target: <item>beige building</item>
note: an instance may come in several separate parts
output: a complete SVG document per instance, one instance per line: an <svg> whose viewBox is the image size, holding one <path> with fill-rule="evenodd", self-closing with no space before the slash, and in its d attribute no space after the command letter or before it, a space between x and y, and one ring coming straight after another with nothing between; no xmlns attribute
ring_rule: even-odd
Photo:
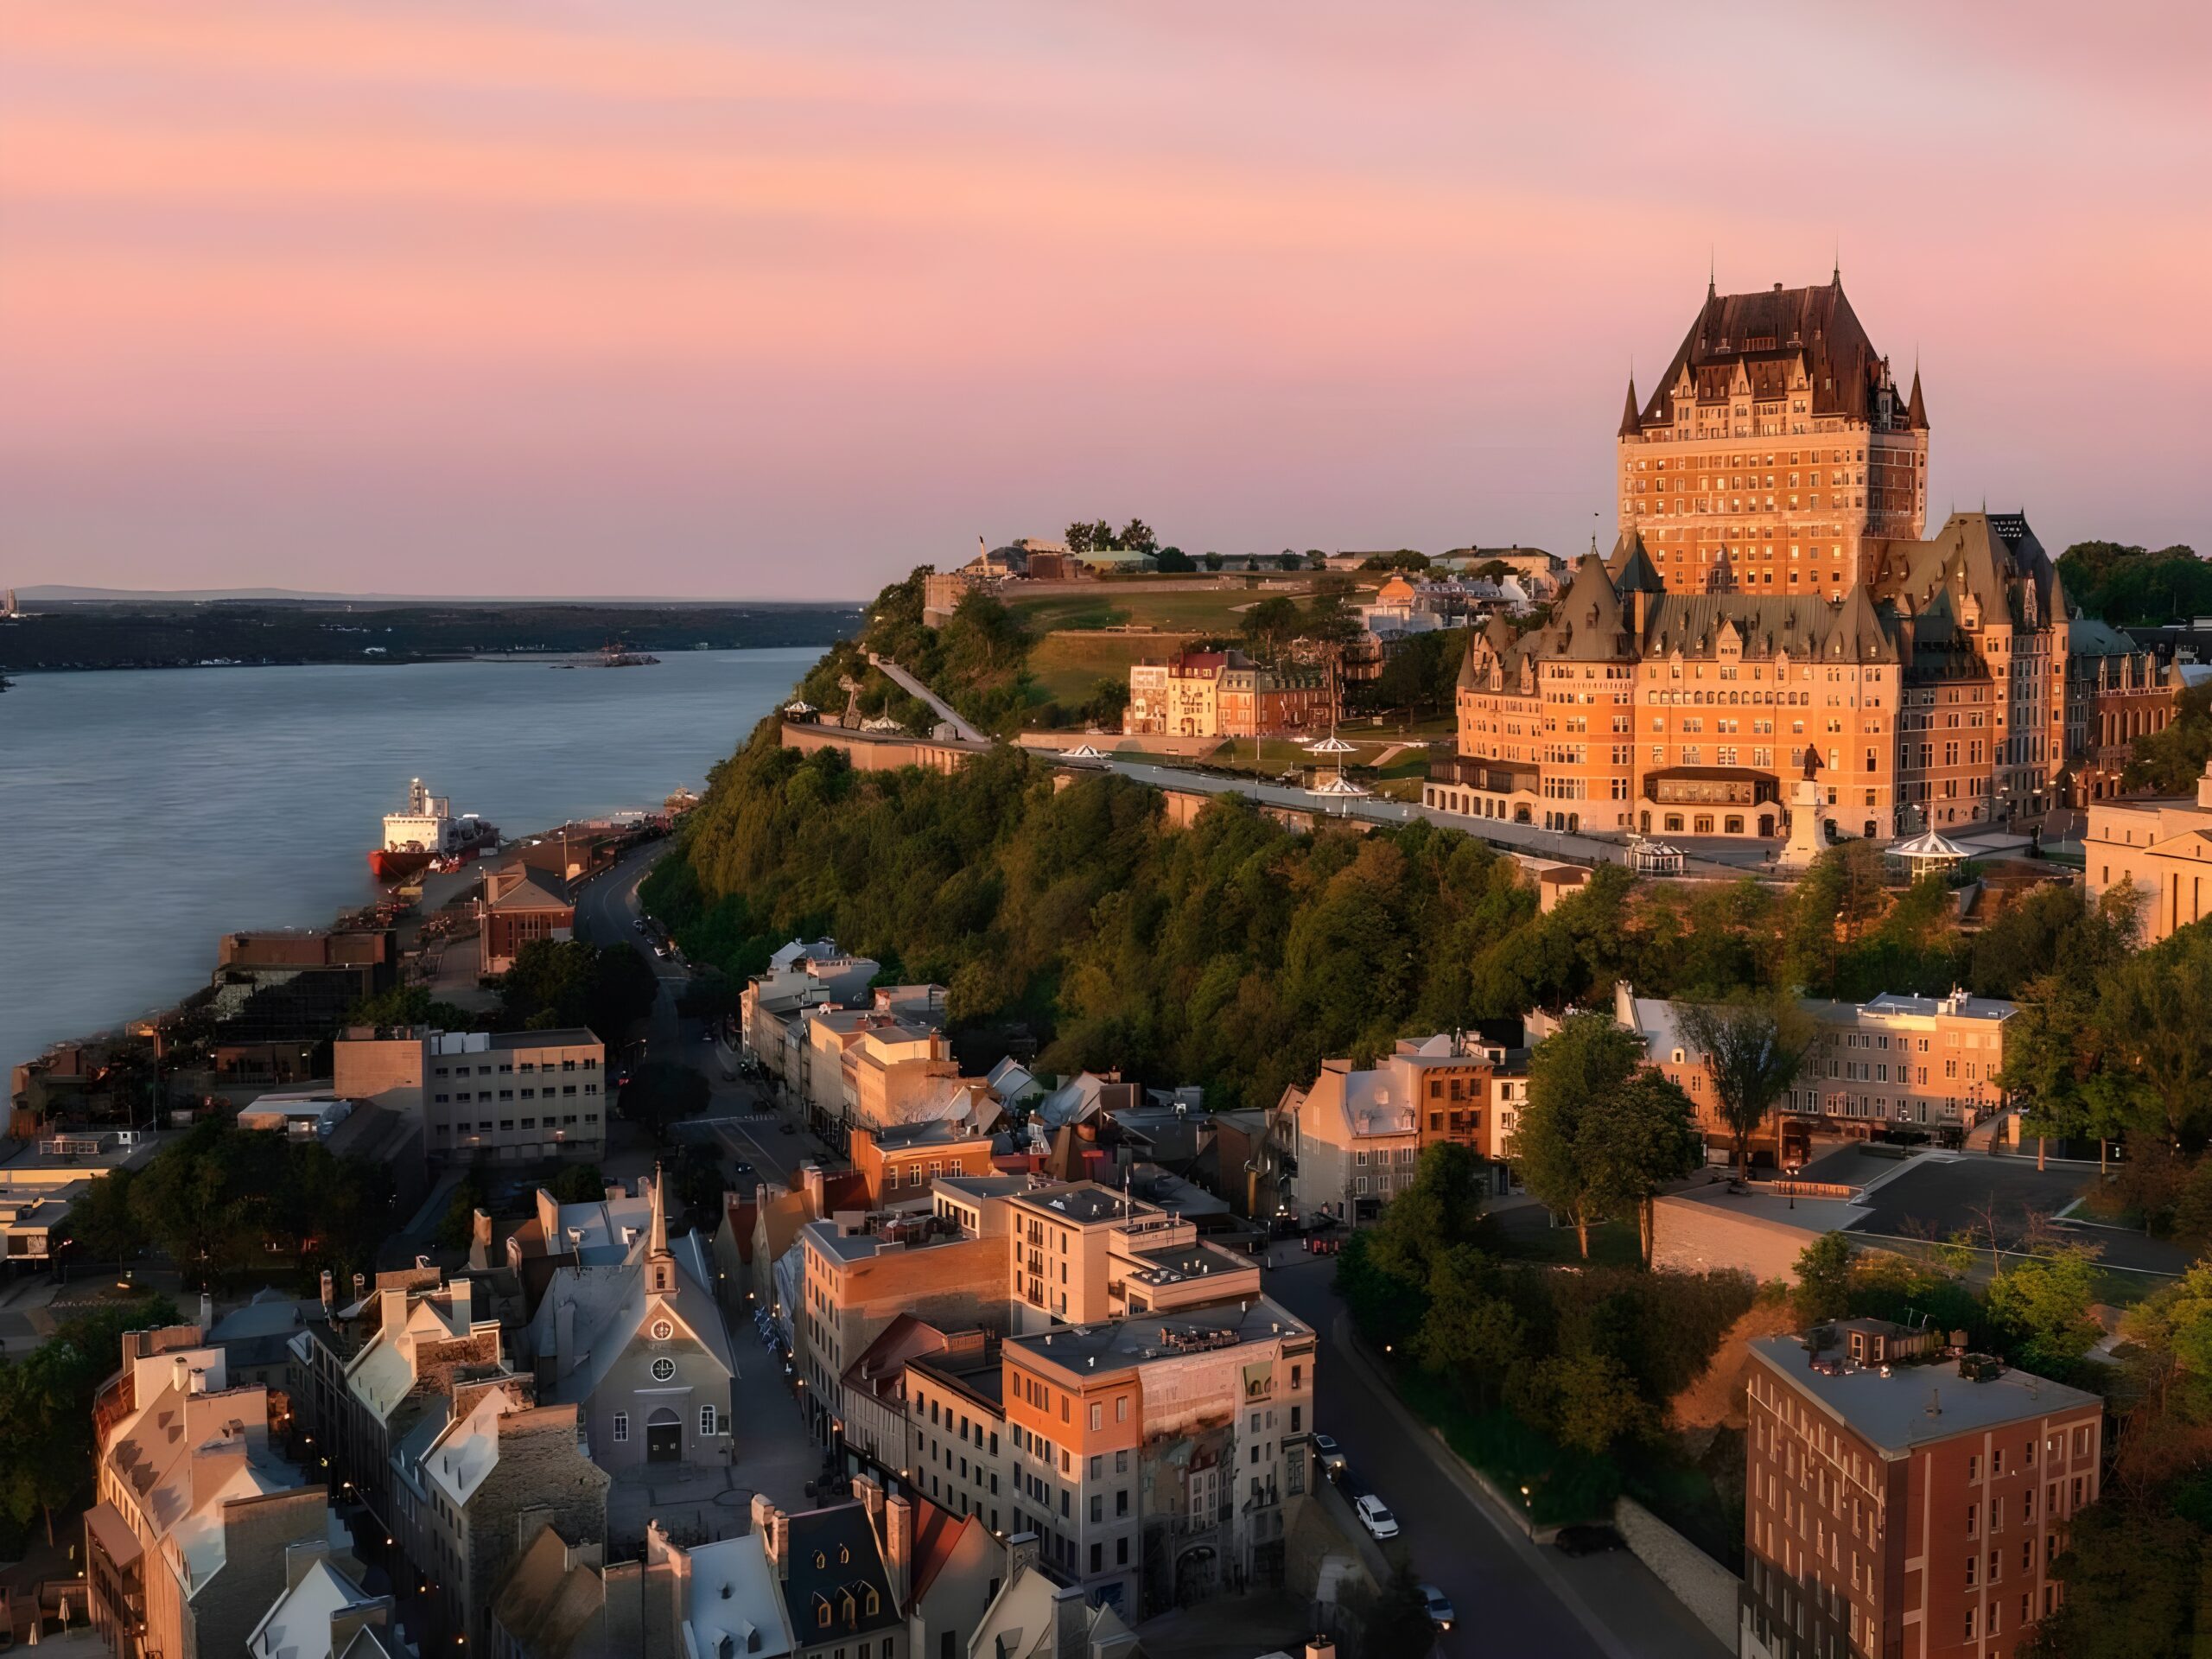
<svg viewBox="0 0 2212 1659"><path fill-rule="evenodd" d="M1997 1078L2003 1065L2005 1028L2018 1010L2015 1003L1955 991L1941 998L1885 993L1861 1004L1805 998L1800 1005L1814 1023L1815 1039L1783 1109L1808 1130L1862 1140L1889 1128L1965 1131L2005 1102ZM1651 1062L1689 1096L1710 1147L1731 1144L1703 1054L1686 1044L1672 1001L1637 997L1626 982L1616 985L1615 1020L1641 1035ZM1774 1149L1777 1129L1769 1128L1752 1136L1753 1148Z"/></svg>
<svg viewBox="0 0 2212 1659"><path fill-rule="evenodd" d="M2090 803L2083 845L2087 890L2093 899L2127 882L2142 899L2141 926L2144 943L2154 943L2203 918L2212 899L2212 764L2209 764L2194 798L2102 799Z"/></svg>
<svg viewBox="0 0 2212 1659"><path fill-rule="evenodd" d="M1330 728L1336 710L1332 674L1325 663L1262 665L1232 651L1185 651L1165 661L1135 663L1129 671L1130 700L1123 718L1122 732L1193 737L1252 737L1323 731Z"/></svg>
<svg viewBox="0 0 2212 1659"><path fill-rule="evenodd" d="M1713 286L1649 401L1639 405L1631 379L1618 443L1618 510L1622 531L1639 530L1669 593L1711 592L1714 569L1727 566L1742 591L1836 596L1870 579L1878 543L1918 538L1925 524L1929 425L1916 371L1909 396L1901 393L1844 296L1838 272L1827 285L1720 296Z"/></svg>
<svg viewBox="0 0 2212 1659"><path fill-rule="evenodd" d="M1014 1534L1034 1531L1045 1561L1081 1587L1090 1601L1135 1618L1243 1584L1280 1582L1284 1567L1285 1504L1307 1490L1316 1352L1314 1332L1273 1301L1255 1296L1159 1318L1050 1330L1007 1339L1002 1351Z"/></svg>
<svg viewBox="0 0 2212 1659"><path fill-rule="evenodd" d="M347 1031L333 1044L333 1095L374 1103L411 1117L423 1125L425 1147L430 1157L530 1161L550 1158L596 1159L604 1154L607 1108L603 1043L588 1029L459 1033L410 1027L385 1032L362 1027Z"/></svg>
<svg viewBox="0 0 2212 1659"><path fill-rule="evenodd" d="M1036 1186L1004 1200L1012 1243L1007 1286L1017 1328L1026 1331L1156 1316L1188 1306L1260 1294L1260 1274L1255 1259L1200 1241L1193 1222L1093 1180Z"/></svg>
<svg viewBox="0 0 2212 1659"><path fill-rule="evenodd" d="M95 1503L85 1517L88 1611L93 1626L121 1659L207 1659L239 1655L310 1557L341 1561L354 1585L361 1577L345 1529L331 1511L324 1486L281 1456L270 1439L270 1400L265 1387L232 1388L222 1349L200 1345L200 1327L188 1325L125 1335L122 1370L100 1389L94 1404Z"/></svg>

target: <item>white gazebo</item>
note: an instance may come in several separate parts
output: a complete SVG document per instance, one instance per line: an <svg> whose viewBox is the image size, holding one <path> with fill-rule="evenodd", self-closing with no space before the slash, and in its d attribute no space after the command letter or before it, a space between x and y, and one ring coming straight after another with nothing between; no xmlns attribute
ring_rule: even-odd
<svg viewBox="0 0 2212 1659"><path fill-rule="evenodd" d="M1914 880L1924 874L1948 873L1967 861L1968 855L1965 849L1930 828L1907 840L1897 842L1887 849L1885 856L1900 864Z"/></svg>
<svg viewBox="0 0 2212 1659"><path fill-rule="evenodd" d="M795 699L783 706L781 712L787 717L797 720L808 719L819 712L815 707L800 699Z"/></svg>
<svg viewBox="0 0 2212 1659"><path fill-rule="evenodd" d="M1656 876L1680 876L1684 873L1685 855L1681 850L1663 842L1632 837L1629 849L1629 865L1637 874Z"/></svg>
<svg viewBox="0 0 2212 1659"><path fill-rule="evenodd" d="M1110 757L1087 741L1075 747L1061 751L1062 760L1090 763L1103 762Z"/></svg>

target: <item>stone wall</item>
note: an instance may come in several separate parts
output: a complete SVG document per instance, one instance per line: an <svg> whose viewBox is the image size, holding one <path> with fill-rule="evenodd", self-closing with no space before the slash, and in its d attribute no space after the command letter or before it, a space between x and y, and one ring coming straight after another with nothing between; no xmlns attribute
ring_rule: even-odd
<svg viewBox="0 0 2212 1659"><path fill-rule="evenodd" d="M825 747L843 750L855 771L899 770L912 766L950 774L975 755L987 751L988 746L891 734L880 734L809 721L785 721L781 728L783 745L807 754Z"/></svg>
<svg viewBox="0 0 2212 1659"><path fill-rule="evenodd" d="M1694 1272L1733 1269L1747 1273L1758 1281L1795 1283L1798 1255L1821 1235L1821 1227L1796 1225L1727 1210L1678 1195L1662 1196L1654 1205L1653 1268ZM1808 1219L1819 1211L1808 1204Z"/></svg>
<svg viewBox="0 0 2212 1659"><path fill-rule="evenodd" d="M1614 1522L1632 1551L1729 1652L1736 1650L1741 1580L1633 1499L1624 1496L1616 1500Z"/></svg>

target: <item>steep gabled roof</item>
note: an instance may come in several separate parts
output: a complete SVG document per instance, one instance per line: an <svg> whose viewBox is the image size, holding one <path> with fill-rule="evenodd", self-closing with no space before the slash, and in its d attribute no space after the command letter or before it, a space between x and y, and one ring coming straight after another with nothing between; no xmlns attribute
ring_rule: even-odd
<svg viewBox="0 0 2212 1659"><path fill-rule="evenodd" d="M1632 526L1622 532L1607 564L1618 593L1624 594L1638 591L1658 593L1665 591L1664 582L1650 560L1639 531Z"/></svg>
<svg viewBox="0 0 2212 1659"><path fill-rule="evenodd" d="M1625 409L1618 435L1624 437L1637 435L1640 430L1639 406L1632 374L1628 382Z"/></svg>
<svg viewBox="0 0 2212 1659"><path fill-rule="evenodd" d="M1624 616L1620 599L1601 558L1592 551L1578 561L1574 580L1554 607L1552 621L1544 631L1545 645L1541 655L1553 659L1590 662L1622 660L1629 655L1631 643L1623 630Z"/></svg>
<svg viewBox="0 0 2212 1659"><path fill-rule="evenodd" d="M1908 420L1911 429L1926 431L1929 424L1925 409L1919 370L1916 364L1908 406Z"/></svg>
<svg viewBox="0 0 2212 1659"><path fill-rule="evenodd" d="M1701 403L1723 403L1740 384L1759 397L1782 396L1802 372L1814 414L1866 420L1885 372L1882 360L1843 294L1839 277L1826 285L1720 296L1712 289L1643 413L1642 422L1671 422L1676 392L1688 374L1690 395Z"/></svg>

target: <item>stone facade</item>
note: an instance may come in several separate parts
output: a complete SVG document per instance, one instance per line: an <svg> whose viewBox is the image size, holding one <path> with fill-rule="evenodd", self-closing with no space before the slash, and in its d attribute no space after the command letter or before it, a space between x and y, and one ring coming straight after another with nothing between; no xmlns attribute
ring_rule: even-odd
<svg viewBox="0 0 2212 1659"><path fill-rule="evenodd" d="M1278 735L1325 730L1334 719L1336 698L1332 671L1326 664L1261 665L1236 651L1185 652L1163 662L1148 661L1133 664L1129 672L1130 701L1122 722L1124 734L1159 734L1190 738Z"/></svg>
<svg viewBox="0 0 2212 1659"><path fill-rule="evenodd" d="M2086 886L2094 899L2124 885L2131 886L2141 900L2140 932L2145 944L2158 941L2211 913L2212 896L2212 764L2209 766L2193 799L2097 800L2089 806L2083 844Z"/></svg>

